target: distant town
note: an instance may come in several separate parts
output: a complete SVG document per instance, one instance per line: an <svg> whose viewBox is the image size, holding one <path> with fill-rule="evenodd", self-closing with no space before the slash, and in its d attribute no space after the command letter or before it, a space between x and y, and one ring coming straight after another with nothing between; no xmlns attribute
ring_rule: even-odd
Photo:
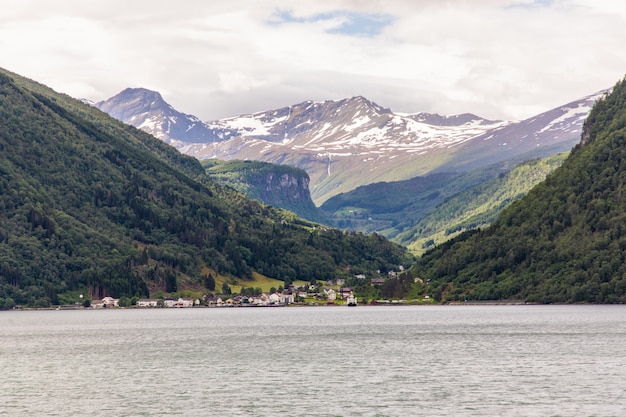
<svg viewBox="0 0 626 417"><path fill-rule="evenodd" d="M201 297L177 297L121 299L107 296L99 300L90 300L74 305L59 306L59 309L89 308L94 309L119 308L183 308L206 307L271 307L295 305L345 305L354 300L359 301L352 287L344 286L346 282L342 279L326 282L326 287L315 285L291 285L287 288L254 294L226 294L216 295L208 294ZM408 300L400 299L382 299L372 300L368 303L364 298L360 300L362 304L417 304L430 303L433 301L427 294L417 299ZM386 279L379 277L370 279L369 286L377 286L383 284ZM366 276L361 274L353 278L360 280L365 280ZM331 288L330 284L338 288Z"/></svg>

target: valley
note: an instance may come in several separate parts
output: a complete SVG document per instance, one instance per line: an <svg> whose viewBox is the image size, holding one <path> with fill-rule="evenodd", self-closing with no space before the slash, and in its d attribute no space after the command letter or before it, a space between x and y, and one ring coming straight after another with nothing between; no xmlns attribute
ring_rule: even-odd
<svg viewBox="0 0 626 417"><path fill-rule="evenodd" d="M622 246L622 157L624 84L619 82L611 92L590 96L522 122L491 122L469 115L446 117L431 115L399 116L360 97L342 102L323 103L342 115L341 107L356 103L360 115L372 108L380 118L361 117L362 125L373 123L387 128L394 119L402 131L412 123L439 123L439 129L413 129L410 134L459 129L447 139L398 140L398 147L388 135L347 137L361 125L353 121L333 132L343 139L322 143L306 142L307 124L295 123L304 135L296 140L297 130L285 132L280 140L275 126L286 127L293 114L272 113L261 127L240 120L238 137L214 130L211 144L228 146L248 139L309 150L317 146L342 148L348 139L355 149L377 149L390 162L395 151L413 156L406 148L427 144L428 171L401 181L376 181L355 175L363 184L347 192L333 194L318 208L308 192L313 180L303 168L248 160L206 160L202 163L138 128L121 123L93 107L5 70L0 74L0 145L2 152L0 255L0 307L23 305L34 307L76 303L79 296L136 298L157 294L202 294L221 283L222 287L243 288L261 281L290 283L342 280L364 299L426 297L440 303L467 300L524 300L534 302L623 302ZM293 212L247 198L255 192L258 200L277 198L272 205L298 204L325 223L342 222L343 231L301 218ZM315 102L302 107L315 110ZM385 235L405 246L391 243ZM232 120L222 126L236 126Z"/></svg>
<svg viewBox="0 0 626 417"><path fill-rule="evenodd" d="M268 111L205 122L176 110L165 101L159 93L143 89L126 89L115 96L95 105L113 116L146 131L183 152L204 161L214 179L233 186L251 197L272 205L294 211L307 219L343 229L368 233L377 232L396 242L408 246L415 255L472 227L484 227L494 220L502 208L524 195L565 159L556 155L568 153L580 140L583 122L596 100L604 95L606 91L590 95L521 121L500 121L488 120L469 113L447 116L429 113L399 114L361 97L319 102L310 101ZM276 178L290 166L306 172L309 191L300 193L297 202L278 191L268 193L266 180L254 178L248 166L238 165L236 161L262 161L272 164L263 168L266 173L273 165ZM465 215L454 209L456 220L440 218L451 210L444 205L460 200L467 209ZM511 172L525 172L524 164L546 167L526 177ZM214 172L224 163L218 161L231 161L228 176ZM495 195L503 197L488 204L477 202ZM507 189L499 193L497 183ZM432 216L438 216L440 220L431 221Z"/></svg>

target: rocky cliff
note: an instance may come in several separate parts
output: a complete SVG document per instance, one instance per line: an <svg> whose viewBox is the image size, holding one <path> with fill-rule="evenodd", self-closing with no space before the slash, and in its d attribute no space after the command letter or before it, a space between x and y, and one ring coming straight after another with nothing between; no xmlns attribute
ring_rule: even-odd
<svg viewBox="0 0 626 417"><path fill-rule="evenodd" d="M304 170L284 165L277 165L255 161L234 161L208 160L203 162L209 176L218 181L245 194L249 197L273 206L289 210L305 218L323 223L325 220L321 212L312 201L309 189L310 180L308 175Z"/></svg>

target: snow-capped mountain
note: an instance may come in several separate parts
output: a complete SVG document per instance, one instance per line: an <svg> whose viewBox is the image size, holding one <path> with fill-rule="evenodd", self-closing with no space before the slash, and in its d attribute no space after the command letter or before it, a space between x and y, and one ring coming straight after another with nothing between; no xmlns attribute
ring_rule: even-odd
<svg viewBox="0 0 626 417"><path fill-rule="evenodd" d="M251 159L296 166L307 171L311 179L311 193L315 202L319 203L334 195L371 182L405 179L424 174L436 168L439 155L447 153L449 148L497 127L506 126L509 122L486 120L473 115L447 119L448 123L440 123L446 119L440 116L434 123L435 115L404 115L396 114L362 97L355 97L346 99L320 102L306 102L275 110L219 120L205 124L223 140L207 143L188 144L180 147L181 151L201 159L213 158L222 159ZM419 119L430 119L430 124Z"/></svg>
<svg viewBox="0 0 626 417"><path fill-rule="evenodd" d="M377 156L384 152L395 151L418 152L434 147L447 146L461 142L491 129L509 124L508 122L490 121L471 115L447 118L441 116L422 113L415 115L399 115L360 96L342 100L318 102L305 102L281 109L224 119L205 124L223 140L242 138L246 146L284 147L315 152L324 155L339 156L348 154L366 156ZM212 143L210 147L200 143L184 147L185 151L201 158L210 157L218 157L225 145L220 143Z"/></svg>
<svg viewBox="0 0 626 417"><path fill-rule="evenodd" d="M477 136L462 144L454 150L454 155L450 161L458 170L465 171L477 167L506 160L516 163L535 158L541 158L567 151L580 142L583 124L595 102L609 91L605 90L540 114L525 120L494 129Z"/></svg>
<svg viewBox="0 0 626 417"><path fill-rule="evenodd" d="M572 148L580 139L582 124L598 95L589 96L521 122L487 120L471 114L444 116L430 113L398 114L360 96L346 99L318 102L309 101L278 109L202 123L197 118L177 112L156 93L141 89L124 91L111 99L98 103L98 107L119 119L143 129L177 147L181 152L203 159L248 159L296 166L307 171L311 179L311 194L317 205L332 196L372 182L404 180L436 171L461 172L480 166L508 160L547 156Z"/></svg>
<svg viewBox="0 0 626 417"><path fill-rule="evenodd" d="M189 141L205 141L213 139L213 132L204 125L197 117L179 112L163 100L162 96L157 92L141 88L127 88L110 99L93 104L98 108L125 123L132 125L149 133L165 142L177 147Z"/></svg>

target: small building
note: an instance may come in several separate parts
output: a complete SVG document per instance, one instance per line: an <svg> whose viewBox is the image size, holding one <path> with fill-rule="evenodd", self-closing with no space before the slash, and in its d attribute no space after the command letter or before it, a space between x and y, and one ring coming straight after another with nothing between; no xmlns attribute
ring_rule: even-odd
<svg viewBox="0 0 626 417"><path fill-rule="evenodd" d="M294 303L295 299L293 293L286 291L282 292L284 293L276 292L274 293L269 295L269 304L278 305L285 305Z"/></svg>
<svg viewBox="0 0 626 417"><path fill-rule="evenodd" d="M164 298L164 306L168 308L187 308L192 307L195 305L199 305L200 301L196 299L192 298Z"/></svg>
<svg viewBox="0 0 626 417"><path fill-rule="evenodd" d="M339 294L342 299L345 299L353 293L353 289L350 287L343 287L339 289Z"/></svg>
<svg viewBox="0 0 626 417"><path fill-rule="evenodd" d="M110 297L105 297L101 300L92 300L90 304L91 308L107 308L118 307L119 305L119 299L117 299Z"/></svg>
<svg viewBox="0 0 626 417"><path fill-rule="evenodd" d="M280 304L281 302L281 294L277 292L276 292L269 295L269 304Z"/></svg>
<svg viewBox="0 0 626 417"><path fill-rule="evenodd" d="M217 296L212 296L210 297L206 297L205 300L206 304L210 307L223 306L223 301L221 297Z"/></svg>
<svg viewBox="0 0 626 417"><path fill-rule="evenodd" d="M158 305L159 300L155 299L140 299L136 302L136 306L139 307L157 307Z"/></svg>
<svg viewBox="0 0 626 417"><path fill-rule="evenodd" d="M325 287L324 292L328 301L335 301L337 295L336 292L331 288L326 289Z"/></svg>
<svg viewBox="0 0 626 417"><path fill-rule="evenodd" d="M163 303L164 307L168 308L172 308L175 307L178 302L178 300L174 298L164 298Z"/></svg>
<svg viewBox="0 0 626 417"><path fill-rule="evenodd" d="M178 303L178 307L183 308L185 308L197 306L201 303L198 299L190 298L179 298Z"/></svg>
<svg viewBox="0 0 626 417"><path fill-rule="evenodd" d="M106 308L107 307L118 307L119 305L119 299L118 299L111 297L104 297L102 300L102 301Z"/></svg>
<svg viewBox="0 0 626 417"><path fill-rule="evenodd" d="M291 304L295 302L295 298L293 293L289 292L287 293L283 293L282 295L282 299L284 304Z"/></svg>
<svg viewBox="0 0 626 417"><path fill-rule="evenodd" d="M265 293L262 293L261 295L254 297L254 305L261 306L267 306L270 302L270 298L269 294Z"/></svg>

